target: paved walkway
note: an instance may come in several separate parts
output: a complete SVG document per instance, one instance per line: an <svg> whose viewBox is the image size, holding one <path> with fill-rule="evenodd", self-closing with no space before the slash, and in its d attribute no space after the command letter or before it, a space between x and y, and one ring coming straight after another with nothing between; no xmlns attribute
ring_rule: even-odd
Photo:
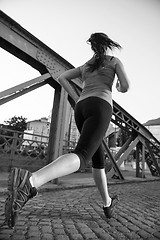
<svg viewBox="0 0 160 240"><path fill-rule="evenodd" d="M46 184L39 189L40 192L47 191L51 191L56 188L60 189L67 188L77 188L91 186L95 186L95 184L92 177L92 173L74 173L58 179L58 184L54 184L54 182L51 182ZM150 173L149 169L145 171L145 178L137 178L136 175L135 171L130 165L126 165L125 168L125 170L121 170L123 177L124 175L125 180L114 179L112 178L108 179L108 183L109 185L112 184L140 182L144 182L151 181L160 180L160 178L152 176ZM7 185L8 173L4 172L0 172L0 194L6 193L7 191Z"/></svg>
<svg viewBox="0 0 160 240"><path fill-rule="evenodd" d="M16 226L13 231L6 226L0 227L0 240L27 240L25 239L32 240L89 240L89 239L96 240L98 239L103 240L122 240L132 239L130 240L142 239L155 240L160 239L160 183L159 178L153 178L148 174L145 179L135 179L133 172L125 171L123 173L127 180L122 182L118 180L109 179L109 191L111 195L118 194L120 199L119 203L115 209L113 218L107 220L103 214L102 207L102 202L98 192L94 184L90 173L76 173L60 179L58 186L52 183L47 184L41 188L38 195L27 203L20 215ZM2 224L4 219L3 213L6 194L6 186L7 174L1 174L0 181L1 188L0 197L0 224Z"/></svg>

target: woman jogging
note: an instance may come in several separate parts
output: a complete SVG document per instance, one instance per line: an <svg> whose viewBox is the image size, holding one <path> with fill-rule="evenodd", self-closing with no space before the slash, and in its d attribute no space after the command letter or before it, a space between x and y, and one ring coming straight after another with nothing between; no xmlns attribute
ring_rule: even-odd
<svg viewBox="0 0 160 240"><path fill-rule="evenodd" d="M5 205L5 210L6 222L10 228L14 227L19 212L28 200L37 194L37 189L44 184L52 180L77 171L80 167L84 167L89 160L92 159L92 166L93 178L102 198L104 215L108 218L112 218L112 210L117 200L117 196L110 197L108 192L107 181L104 165L104 153L102 145L102 141L108 128L112 114L112 85L116 74L118 78L116 85L118 91L123 93L129 90L129 82L121 62L118 58L108 55L108 49L112 50L115 48L122 48L119 44L110 39L105 33L93 33L88 40L94 53L93 57L88 62L81 66L64 72L58 79L61 85L76 102L75 113L75 119L77 127L80 133L80 137L75 150L71 153L63 155L38 171L32 173L26 170L17 168L13 168L9 176L9 183L8 187L9 193ZM73 78L81 78L84 86L81 94L78 100L69 83Z"/></svg>

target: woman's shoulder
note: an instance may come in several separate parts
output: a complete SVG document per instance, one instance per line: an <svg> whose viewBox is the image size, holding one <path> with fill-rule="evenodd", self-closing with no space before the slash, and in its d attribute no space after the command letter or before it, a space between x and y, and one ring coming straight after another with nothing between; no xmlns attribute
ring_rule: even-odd
<svg viewBox="0 0 160 240"><path fill-rule="evenodd" d="M104 67L110 67L114 69L116 65L117 61L117 58L115 56L107 55L106 55L105 59L105 63Z"/></svg>
<svg viewBox="0 0 160 240"><path fill-rule="evenodd" d="M120 61L119 58L116 57L112 55L106 55L106 61L111 62L116 62Z"/></svg>
<svg viewBox="0 0 160 240"><path fill-rule="evenodd" d="M122 63L121 60L117 57L113 56L113 61L116 63Z"/></svg>
<svg viewBox="0 0 160 240"><path fill-rule="evenodd" d="M92 63L94 61L94 57L93 57L90 59L82 65L79 67L81 71L84 71L88 66L88 64Z"/></svg>
<svg viewBox="0 0 160 240"><path fill-rule="evenodd" d="M115 65L123 65L121 61L118 57L112 56L110 56L110 64L115 67L117 66Z"/></svg>

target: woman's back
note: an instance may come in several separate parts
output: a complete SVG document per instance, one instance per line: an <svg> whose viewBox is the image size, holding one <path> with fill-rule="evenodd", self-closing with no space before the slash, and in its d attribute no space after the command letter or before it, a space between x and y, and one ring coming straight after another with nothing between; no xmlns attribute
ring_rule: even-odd
<svg viewBox="0 0 160 240"><path fill-rule="evenodd" d="M97 69L92 72L88 70L88 63L84 64L80 69L82 76L82 81L83 81L85 86L90 85L94 85L97 87L101 85L105 86L109 90L111 91L112 89L112 85L114 80L115 74L115 66L116 62L114 57L110 56L106 56L106 59L104 63L104 66L100 66L99 69ZM92 61L92 60L93 59L89 60Z"/></svg>
<svg viewBox="0 0 160 240"><path fill-rule="evenodd" d="M112 86L114 81L115 75L115 67L116 61L114 57L106 55L106 57L103 66L101 66L93 71L90 71L87 64L95 60L93 58L88 62L81 67L80 68L81 74L82 76L83 88L79 101L84 99L88 97L95 96L99 97L107 101L111 104L112 104L111 99Z"/></svg>

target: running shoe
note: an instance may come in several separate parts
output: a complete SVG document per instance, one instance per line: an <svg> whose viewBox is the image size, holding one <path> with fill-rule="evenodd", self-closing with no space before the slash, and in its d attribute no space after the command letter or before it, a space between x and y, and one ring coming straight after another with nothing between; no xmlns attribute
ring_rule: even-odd
<svg viewBox="0 0 160 240"><path fill-rule="evenodd" d="M108 207L103 207L104 215L105 213L106 218L111 218L113 215L113 210L117 203L118 203L119 199L117 195L116 195L112 197L111 200L111 205Z"/></svg>
<svg viewBox="0 0 160 240"><path fill-rule="evenodd" d="M19 211L20 211L29 199L33 198L37 194L37 190L36 188L31 186L29 179L31 177L32 173L28 171L23 169L13 168L10 173L9 175L8 182L8 195L5 204L5 221L9 227L9 228L13 228L15 226Z"/></svg>

